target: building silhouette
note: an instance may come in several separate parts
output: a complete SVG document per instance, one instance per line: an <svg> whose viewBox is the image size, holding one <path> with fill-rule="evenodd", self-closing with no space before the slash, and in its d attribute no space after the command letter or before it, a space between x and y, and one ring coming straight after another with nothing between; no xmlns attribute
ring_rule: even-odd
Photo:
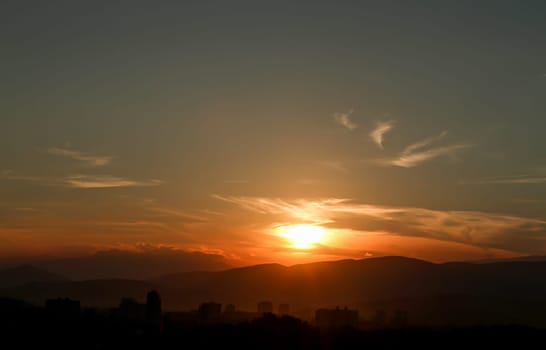
<svg viewBox="0 0 546 350"><path fill-rule="evenodd" d="M131 298L122 298L120 302L119 308L119 312L120 318L127 321L136 322L140 322L146 320L146 310L147 312L146 304L142 304Z"/></svg>
<svg viewBox="0 0 546 350"><path fill-rule="evenodd" d="M149 321L160 321L162 312L161 305L161 301L159 295L157 291L153 290L147 294L146 309L146 319Z"/></svg>
<svg viewBox="0 0 546 350"><path fill-rule="evenodd" d="M283 315L289 315L290 313L290 305L288 304L279 304L278 310L278 314L282 316Z"/></svg>
<svg viewBox="0 0 546 350"><path fill-rule="evenodd" d="M387 315L386 311L382 309L377 309L379 310L376 310L370 321L370 326L374 328L380 328L385 326L387 322Z"/></svg>
<svg viewBox="0 0 546 350"><path fill-rule="evenodd" d="M236 308L234 304L227 304L224 311L225 314L231 314L236 312Z"/></svg>
<svg viewBox="0 0 546 350"><path fill-rule="evenodd" d="M161 332L162 322L162 316L161 301L158 291L153 290L148 292L146 300L146 319L145 332L149 334L158 334Z"/></svg>
<svg viewBox="0 0 546 350"><path fill-rule="evenodd" d="M319 309L316 311L315 318L316 325L321 328L332 328L349 327L353 327L357 326L358 322L358 310L351 310L347 308L341 309L338 307L335 309Z"/></svg>
<svg viewBox="0 0 546 350"><path fill-rule="evenodd" d="M259 315L262 315L266 313L272 313L273 311L273 306L272 302L268 301L262 301L257 304L257 311Z"/></svg>
<svg viewBox="0 0 546 350"><path fill-rule="evenodd" d="M221 316L222 304L217 303L213 302L207 302L200 305L198 311L198 317L200 321L208 323L213 322L217 322L220 320Z"/></svg>
<svg viewBox="0 0 546 350"><path fill-rule="evenodd" d="M408 312L404 310L398 309L393 313L389 323L390 327L397 328L403 328L408 326Z"/></svg>

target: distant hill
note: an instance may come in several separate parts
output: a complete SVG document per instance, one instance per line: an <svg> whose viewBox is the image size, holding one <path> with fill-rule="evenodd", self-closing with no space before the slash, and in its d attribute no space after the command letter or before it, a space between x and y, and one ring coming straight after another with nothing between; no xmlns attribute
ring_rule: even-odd
<svg viewBox="0 0 546 350"><path fill-rule="evenodd" d="M384 257L362 260L347 260L306 264L287 267L280 265L260 265L212 273L186 273L164 276L152 281L155 285L179 289L181 300L193 300L194 295L207 299L251 305L259 299L268 299L300 305L304 304L321 305L356 305L362 302L416 297L446 295L471 295L534 298L546 298L546 279L539 277L546 275L546 262L513 262L485 264L455 263L437 264L401 257Z"/></svg>
<svg viewBox="0 0 546 350"><path fill-rule="evenodd" d="M16 287L0 289L0 297L10 297L22 299L37 305L43 305L46 299L64 297L80 300L84 306L114 307L118 306L122 297L129 297L143 303L147 292L156 287L148 282L131 280L117 280L113 279L111 280L66 281L50 282L39 282L22 285Z"/></svg>
<svg viewBox="0 0 546 350"><path fill-rule="evenodd" d="M145 282L125 280L97 280L81 282L49 282L0 290L0 295L18 297L38 301L46 297L66 296L80 299L86 305L117 305L121 296L130 296L142 299L147 290L154 288L159 290L166 310L188 309L195 308L203 301L216 301L224 304L231 303L242 309L255 310L257 302L270 299L275 305L288 302L300 316L311 317L314 309L320 307L348 306L361 309L361 314L369 316L379 308L390 310L401 308L409 311L413 319L423 323L515 322L546 326L546 270L546 262L505 262L484 264L462 263L437 264L401 257L384 257L360 260L345 260L297 265L288 267L276 264L259 265L216 272L191 272L165 275Z"/></svg>
<svg viewBox="0 0 546 350"><path fill-rule="evenodd" d="M234 266L221 255L198 252L191 252L168 248L150 248L134 251L120 250L116 249L100 251L92 255L37 262L32 264L63 275L75 280L98 279L147 279L161 274L194 271L215 271L229 268Z"/></svg>
<svg viewBox="0 0 546 350"><path fill-rule="evenodd" d="M546 256L535 255L531 255L529 256L523 256L511 258L495 259L487 259L471 261L469 262L476 263L487 263L508 262L546 262Z"/></svg>
<svg viewBox="0 0 546 350"><path fill-rule="evenodd" d="M0 270L0 288L13 287L22 285L33 282L51 282L64 281L67 279L60 275L48 272L48 271L28 265L22 265L16 267Z"/></svg>

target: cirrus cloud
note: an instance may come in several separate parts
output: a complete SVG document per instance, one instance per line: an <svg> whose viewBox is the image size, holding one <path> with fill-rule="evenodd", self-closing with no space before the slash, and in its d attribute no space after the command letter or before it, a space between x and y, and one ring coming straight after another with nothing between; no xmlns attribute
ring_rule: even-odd
<svg viewBox="0 0 546 350"><path fill-rule="evenodd" d="M154 186L160 185L162 181L156 179L143 181L139 180L134 180L118 177L107 175L91 175L77 174L75 175L69 175L63 179L64 184L70 187L79 188L103 188L126 187L131 187Z"/></svg>
<svg viewBox="0 0 546 350"><path fill-rule="evenodd" d="M109 156L100 156L82 152L66 148L55 147L51 147L46 150L48 154L52 155L65 157L80 161L91 167L98 167L105 166L111 163L113 157Z"/></svg>
<svg viewBox="0 0 546 350"><path fill-rule="evenodd" d="M333 117L335 122L342 126L351 131L355 130L358 126L357 124L353 122L350 118L354 110L350 109L347 113L339 112L334 113Z"/></svg>
<svg viewBox="0 0 546 350"><path fill-rule="evenodd" d="M289 220L312 224L319 224L332 229L347 229L363 233L370 232L381 232L401 236L421 237L442 241L461 243L483 248L498 248L530 254L546 254L546 220L509 215L476 211L460 211L440 210L412 207L386 206L356 203L348 199L338 198L308 199L297 199L287 200L278 198L227 196L214 195L215 198L237 205L247 210L264 215L271 216L271 220L284 221Z"/></svg>
<svg viewBox="0 0 546 350"><path fill-rule="evenodd" d="M463 185L470 185L493 184L541 184L546 183L546 176L520 175L516 175L512 176L502 177L496 178L492 178L473 180L461 181L460 184Z"/></svg>
<svg viewBox="0 0 546 350"><path fill-rule="evenodd" d="M379 148L383 149L384 147L383 145L384 135L388 132L394 128L395 122L396 121L391 120L390 121L380 122L377 123L375 128L369 135L375 144L377 144Z"/></svg>
<svg viewBox="0 0 546 350"><path fill-rule="evenodd" d="M452 156L464 149L471 147L469 144L455 144L444 146L437 146L431 147L431 145L443 139L447 134L446 130L438 135L424 139L409 145L394 158L383 159L379 161L380 164L407 168L411 168L433 159L443 156Z"/></svg>

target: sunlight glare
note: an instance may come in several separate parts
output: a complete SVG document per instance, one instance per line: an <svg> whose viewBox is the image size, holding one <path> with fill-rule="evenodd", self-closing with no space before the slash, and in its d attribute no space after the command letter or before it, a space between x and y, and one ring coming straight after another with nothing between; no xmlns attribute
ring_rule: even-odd
<svg viewBox="0 0 546 350"><path fill-rule="evenodd" d="M279 227L278 229L281 236L289 240L294 248L304 249L308 249L312 248L315 244L319 243L323 238L325 233L325 229L319 226L301 224L297 225L288 225Z"/></svg>

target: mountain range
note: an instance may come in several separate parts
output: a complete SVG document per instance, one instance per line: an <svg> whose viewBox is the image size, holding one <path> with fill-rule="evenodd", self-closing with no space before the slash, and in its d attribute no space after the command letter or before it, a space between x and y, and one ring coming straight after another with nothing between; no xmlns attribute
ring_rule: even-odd
<svg viewBox="0 0 546 350"><path fill-rule="evenodd" d="M35 282L57 282L64 281L67 279L60 275L28 265L22 265L7 269L0 270L0 288L14 287Z"/></svg>
<svg viewBox="0 0 546 350"><path fill-rule="evenodd" d="M495 323L519 323L546 326L546 261L507 261L491 263L450 263L438 264L402 257L382 257L359 260L345 260L297 265L288 267L276 264L258 265L212 272L188 272L169 274L145 280L117 279L99 279L79 281L69 281L53 274L32 272L40 279L32 282L30 276L23 276L26 270L19 270L20 278L18 285L1 280L3 276L13 276L15 272L0 272L0 295L19 298L36 303L42 303L46 298L69 297L81 300L85 306L116 306L122 297L131 297L143 301L147 291L154 288L160 292L165 310L180 310L195 309L201 302L216 301L223 304L232 303L241 309L255 310L257 302L270 299L274 304L289 303L296 315L311 319L314 309L322 307L346 306L360 310L361 314L371 317L379 309L390 311L402 308L410 313L411 319L419 323Z"/></svg>

